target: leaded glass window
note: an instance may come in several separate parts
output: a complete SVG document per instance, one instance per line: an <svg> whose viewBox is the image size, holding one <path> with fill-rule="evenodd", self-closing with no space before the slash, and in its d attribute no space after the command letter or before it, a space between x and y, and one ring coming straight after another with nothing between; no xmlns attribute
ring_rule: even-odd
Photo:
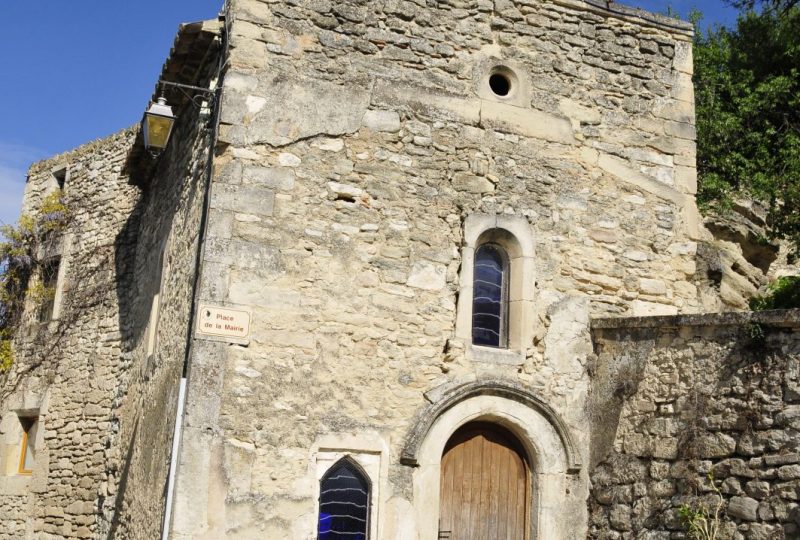
<svg viewBox="0 0 800 540"><path fill-rule="evenodd" d="M356 465L347 459L343 459L335 464L326 474L321 481L320 487L318 535L318 540L366 540L368 536L369 494L369 481Z"/></svg>
<svg viewBox="0 0 800 540"><path fill-rule="evenodd" d="M508 303L507 299L508 279L508 260L505 251L497 245L491 244L484 244L477 249L475 255L473 286L472 335L473 344L477 345L497 347L507 347L507 321Z"/></svg>

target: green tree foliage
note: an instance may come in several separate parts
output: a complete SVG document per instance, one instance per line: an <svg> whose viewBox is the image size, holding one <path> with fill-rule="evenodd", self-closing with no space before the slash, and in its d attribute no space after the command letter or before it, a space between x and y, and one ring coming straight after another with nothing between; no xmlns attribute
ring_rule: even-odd
<svg viewBox="0 0 800 540"><path fill-rule="evenodd" d="M750 306L752 310L757 311L776 309L785 309L800 308L800 276L787 276L778 279L770 284L765 294L754 298L750 300Z"/></svg>
<svg viewBox="0 0 800 540"><path fill-rule="evenodd" d="M768 223L770 236L789 239L796 251L800 251L800 115L800 7L788 5L785 11L763 10L760 14L750 11L741 15L735 29L715 28L704 34L697 32L695 43L695 79L697 114L699 191L698 200L702 208L724 210L736 197L747 197L762 201L768 206Z"/></svg>
<svg viewBox="0 0 800 540"><path fill-rule="evenodd" d="M727 3L739 9L746 11L753 11L758 7L776 12L784 12L790 10L791 8L800 4L800 0L729 0Z"/></svg>

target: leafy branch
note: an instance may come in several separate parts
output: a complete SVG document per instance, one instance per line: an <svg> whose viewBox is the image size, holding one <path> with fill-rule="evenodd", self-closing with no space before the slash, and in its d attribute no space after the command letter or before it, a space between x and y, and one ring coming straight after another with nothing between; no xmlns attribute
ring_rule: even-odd
<svg viewBox="0 0 800 540"><path fill-rule="evenodd" d="M724 500L720 490L716 483L712 469L707 476L716 500L713 510L708 508L705 504L701 502L696 506L692 506L685 504L680 507L678 511L679 515L684 526L690 537L699 540L715 540L719 539L722 509L724 505Z"/></svg>
<svg viewBox="0 0 800 540"><path fill-rule="evenodd" d="M796 128L800 123L800 10L797 1L775 0L759 1L732 1L738 8L751 9L757 5L766 8L759 12L749 11L741 14L735 28L714 27L706 33L696 30L694 43L699 185L698 202L703 211L725 212L735 200L742 198L760 201L767 207L768 232L771 237L787 239L800 252L800 215L796 210L800 203L800 132Z"/></svg>
<svg viewBox="0 0 800 540"><path fill-rule="evenodd" d="M766 10L781 13L785 12L800 4L800 0L728 0L727 3L732 6L745 11L751 11L756 9L756 7L761 7Z"/></svg>
<svg viewBox="0 0 800 540"><path fill-rule="evenodd" d="M786 276L778 279L769 285L765 294L754 298L750 300L750 308L755 311L761 311L775 309L785 309L800 308L800 276Z"/></svg>

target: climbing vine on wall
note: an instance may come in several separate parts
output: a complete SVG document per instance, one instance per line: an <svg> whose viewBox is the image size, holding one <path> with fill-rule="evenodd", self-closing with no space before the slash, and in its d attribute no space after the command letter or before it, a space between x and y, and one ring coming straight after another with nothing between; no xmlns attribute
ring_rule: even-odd
<svg viewBox="0 0 800 540"><path fill-rule="evenodd" d="M62 191L58 190L44 198L37 212L33 215L23 215L16 226L6 225L0 227L0 295L0 373L8 372L14 363L14 349L13 340L23 320L26 302L35 306L51 300L56 290L37 279L41 274L47 252L47 246L66 228L71 215Z"/></svg>

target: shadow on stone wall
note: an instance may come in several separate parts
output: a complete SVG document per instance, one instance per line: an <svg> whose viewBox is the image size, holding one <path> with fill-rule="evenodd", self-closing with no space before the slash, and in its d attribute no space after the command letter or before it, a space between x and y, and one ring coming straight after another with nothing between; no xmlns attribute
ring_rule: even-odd
<svg viewBox="0 0 800 540"><path fill-rule="evenodd" d="M195 107L180 111L180 120L173 132L170 147L153 163L148 155L140 158L139 168L131 170L131 181L142 187L143 195L116 238L117 295L125 379L120 380L114 421L120 424L114 451L120 476L116 499L106 502L104 513L109 533L107 537L156 537L161 530L179 387L186 352L193 288L196 272L196 257L207 168L208 135L205 119ZM156 331L155 352L148 354L148 331ZM155 294L161 298L157 317L150 321Z"/></svg>
<svg viewBox="0 0 800 540"><path fill-rule="evenodd" d="M115 538L120 522L120 516L122 512L127 491L131 465L133 460L134 449L133 445L129 445L125 454L122 466L119 472L117 491L113 508L113 513L109 518L110 526L109 530L106 536L107 540ZM139 426L139 420L137 419L134 425L132 435L132 439L136 439ZM99 505L102 509L104 501L101 498Z"/></svg>
<svg viewBox="0 0 800 540"><path fill-rule="evenodd" d="M590 468L593 468L607 457L612 450L623 407L627 399L638 392L650 354L656 345L656 339L652 331L645 329L633 329L625 334L624 341L629 344L636 343L635 347L629 345L625 353L616 354L603 348L598 342L594 341L595 353L590 372L592 383L590 398L590 407L592 423ZM598 361L602 356L603 362Z"/></svg>

